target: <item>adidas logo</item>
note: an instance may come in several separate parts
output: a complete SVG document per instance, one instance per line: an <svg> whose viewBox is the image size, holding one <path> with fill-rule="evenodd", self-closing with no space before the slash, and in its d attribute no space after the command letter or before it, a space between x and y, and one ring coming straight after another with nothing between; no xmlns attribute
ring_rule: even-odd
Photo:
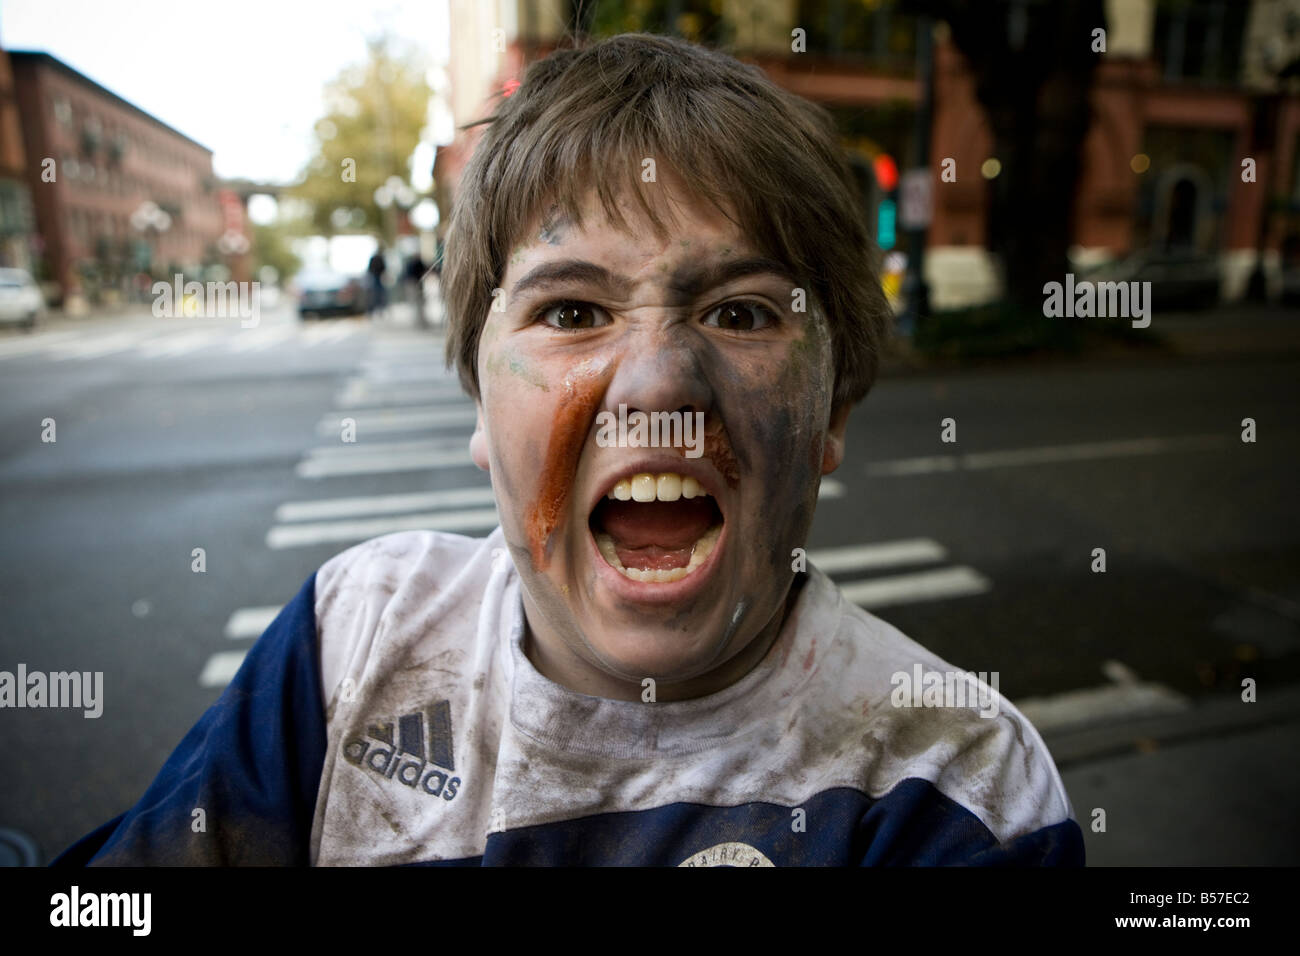
<svg viewBox="0 0 1300 956"><path fill-rule="evenodd" d="M349 763L432 796L451 801L455 796L461 781L459 777L449 777L449 772L454 772L450 702L444 699L433 703L425 713L411 713L396 718L396 739L394 721L368 726L365 738L359 736L349 739L343 746L342 755Z"/></svg>

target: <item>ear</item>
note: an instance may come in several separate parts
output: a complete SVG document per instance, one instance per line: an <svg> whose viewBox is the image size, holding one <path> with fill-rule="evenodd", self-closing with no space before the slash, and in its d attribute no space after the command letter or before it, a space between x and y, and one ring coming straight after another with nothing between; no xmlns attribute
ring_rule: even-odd
<svg viewBox="0 0 1300 956"><path fill-rule="evenodd" d="M843 461L847 423L851 406L845 404L832 410L825 440L823 452L822 474L827 475L836 470Z"/></svg>
<svg viewBox="0 0 1300 956"><path fill-rule="evenodd" d="M481 403L476 402L476 428L470 439L469 446L473 462L482 470L490 474L490 462L488 452L488 438L484 424Z"/></svg>

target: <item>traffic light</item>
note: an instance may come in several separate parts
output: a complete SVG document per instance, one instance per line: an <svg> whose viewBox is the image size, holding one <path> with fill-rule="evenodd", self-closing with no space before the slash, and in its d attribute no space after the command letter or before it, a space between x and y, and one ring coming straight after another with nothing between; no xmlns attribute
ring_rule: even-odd
<svg viewBox="0 0 1300 956"><path fill-rule="evenodd" d="M882 196L877 207L877 244L883 250L892 249L896 243L896 224L897 216L896 191L899 181L899 176L896 162L889 154L881 152L875 157L872 164L877 184Z"/></svg>

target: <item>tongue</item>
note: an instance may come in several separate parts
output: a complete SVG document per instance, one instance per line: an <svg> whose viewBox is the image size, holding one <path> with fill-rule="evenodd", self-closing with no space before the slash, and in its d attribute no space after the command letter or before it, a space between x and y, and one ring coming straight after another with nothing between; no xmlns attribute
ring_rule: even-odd
<svg viewBox="0 0 1300 956"><path fill-rule="evenodd" d="M620 561L628 568L667 570L684 566L689 562L693 545L715 522L715 506L709 498L681 499L675 502L643 502L606 500L598 517L602 530L612 537Z"/></svg>

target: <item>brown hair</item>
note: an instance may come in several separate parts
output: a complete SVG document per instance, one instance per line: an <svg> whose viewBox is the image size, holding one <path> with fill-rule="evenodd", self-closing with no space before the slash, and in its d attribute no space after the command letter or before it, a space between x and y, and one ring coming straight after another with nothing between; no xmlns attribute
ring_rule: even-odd
<svg viewBox="0 0 1300 956"><path fill-rule="evenodd" d="M478 342L512 243L553 203L580 225L580 203L593 186L611 223L627 228L616 206L620 191L629 187L661 239L664 225L641 191L642 157L660 157L659 166L670 165L694 192L737 223L758 251L787 264L828 316L836 365L835 406L859 402L874 382L889 312L874 267L875 248L864 221L860 196L827 111L776 86L756 67L678 38L624 33L578 49L561 49L530 66L520 86L483 123L489 124L462 175L447 238L442 282L448 317L447 358L471 396L478 398Z"/></svg>

